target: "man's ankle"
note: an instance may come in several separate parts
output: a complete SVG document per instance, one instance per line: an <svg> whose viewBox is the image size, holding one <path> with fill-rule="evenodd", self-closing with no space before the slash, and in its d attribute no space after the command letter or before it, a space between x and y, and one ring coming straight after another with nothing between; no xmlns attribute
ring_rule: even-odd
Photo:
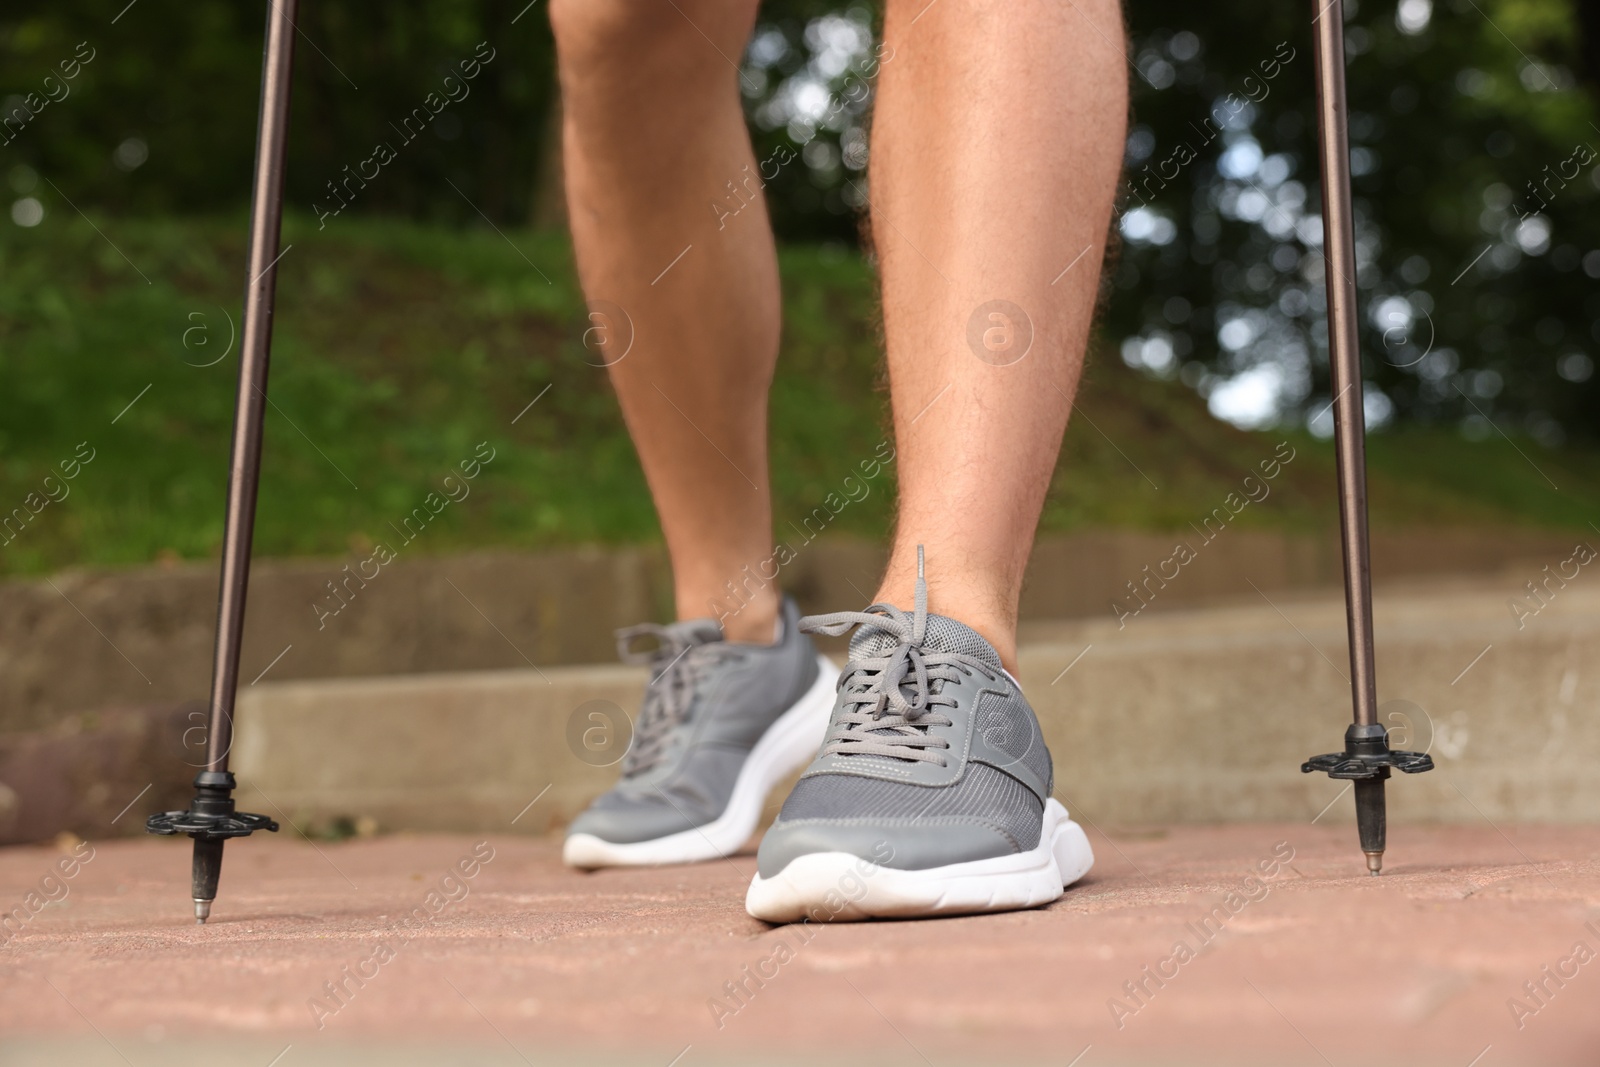
<svg viewBox="0 0 1600 1067"><path fill-rule="evenodd" d="M1017 672L1017 651L1016 622L1014 618L1000 615L976 603L942 597L937 592L930 598L929 611L961 623L976 632L994 648L1006 670L1015 676ZM878 591L875 602L892 604L908 614L914 612L915 597L911 592L902 593L885 588Z"/></svg>
<svg viewBox="0 0 1600 1067"><path fill-rule="evenodd" d="M768 597L761 597L735 607L731 610L723 609L715 617L722 628L725 639L730 642L763 645L775 644L782 636L779 631L779 615L781 604L781 595L774 594Z"/></svg>
<svg viewBox="0 0 1600 1067"><path fill-rule="evenodd" d="M965 616L956 611L939 611L938 613L962 623L977 633L994 648L1004 668L1015 677L1018 672L1016 630L1014 622L986 618L979 616Z"/></svg>

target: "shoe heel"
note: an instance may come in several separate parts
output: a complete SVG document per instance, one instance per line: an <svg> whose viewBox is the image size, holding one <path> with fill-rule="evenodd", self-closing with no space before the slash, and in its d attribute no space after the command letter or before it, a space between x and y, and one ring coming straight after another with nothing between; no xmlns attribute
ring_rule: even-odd
<svg viewBox="0 0 1600 1067"><path fill-rule="evenodd" d="M1092 848L1082 827L1067 817L1063 808L1061 821L1057 825L1052 846L1052 852L1061 876L1063 888L1070 886L1083 877L1092 868L1094 861Z"/></svg>

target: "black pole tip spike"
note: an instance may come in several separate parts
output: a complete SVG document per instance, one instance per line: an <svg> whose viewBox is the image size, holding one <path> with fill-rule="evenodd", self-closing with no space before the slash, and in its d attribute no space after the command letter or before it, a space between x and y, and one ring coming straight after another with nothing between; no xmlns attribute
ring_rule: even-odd
<svg viewBox="0 0 1600 1067"><path fill-rule="evenodd" d="M237 782L230 772L204 771L195 778L196 793L188 810L158 813L147 817L146 832L168 836L186 832L194 841L192 868L192 894L197 925L205 923L217 894L224 844L228 838L248 836L258 830L277 831L280 824L266 816L236 811L232 795Z"/></svg>
<svg viewBox="0 0 1600 1067"><path fill-rule="evenodd" d="M1380 724L1350 726L1345 733L1345 752L1315 756L1301 764L1303 773L1321 771L1336 779L1351 780L1354 786L1359 838L1369 873L1375 876L1381 873L1386 837L1386 810L1385 783L1394 768L1408 774L1428 771L1434 767L1431 757L1425 753L1389 749L1387 729Z"/></svg>

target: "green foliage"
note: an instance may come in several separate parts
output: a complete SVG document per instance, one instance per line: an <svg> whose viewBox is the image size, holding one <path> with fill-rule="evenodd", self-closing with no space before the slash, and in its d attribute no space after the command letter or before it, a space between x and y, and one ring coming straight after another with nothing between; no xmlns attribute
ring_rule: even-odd
<svg viewBox="0 0 1600 1067"><path fill-rule="evenodd" d="M450 506L415 547L424 553L476 546L651 540L657 532L650 500L606 377L580 342L587 319L565 239L551 235L450 230L358 220L319 232L313 220L291 215L285 229L256 544L262 555L332 554L381 540L483 440L498 451L463 503ZM37 228L0 228L0 505L4 515L27 501L84 440L96 457L67 483L67 494L0 535L0 573L39 572L73 563L132 564L168 556L200 559L218 550L237 368L237 277L244 258L244 219L110 223L53 215ZM836 249L786 255L786 274L803 317L789 335L791 355L773 397L775 493L798 520L881 441L874 334L839 327L869 320L874 299L864 265ZM887 520L886 491L840 515L836 530L880 532Z"/></svg>
<svg viewBox="0 0 1600 1067"><path fill-rule="evenodd" d="M1476 438L1515 428L1553 445L1569 434L1593 438L1600 423L1600 380L1592 374L1600 335L1600 214L1600 143L1593 97L1574 80L1580 54L1574 6L1562 0L1346 1L1347 78L1366 378L1410 421L1458 423ZM1157 0L1131 4L1134 124L1129 138L1124 247L1110 317L1129 361L1196 386L1222 408L1216 391L1252 372L1279 394L1273 417L1299 418L1325 407L1328 397L1309 4L1257 5L1251 13ZM1238 111L1219 135L1206 121Z"/></svg>
<svg viewBox="0 0 1600 1067"><path fill-rule="evenodd" d="M477 223L477 207L498 220L526 219L554 96L553 48L543 4L517 18L527 0L425 0L392 6L317 0L299 8L287 173L287 203L304 212L331 198L326 185L370 157L377 143L390 142L398 156L359 192L359 212ZM84 41L96 52L59 103L49 103L0 153L0 168L33 191L29 172L50 180L79 204L101 206L117 213L202 212L237 208L249 200L266 4L205 0L119 0L8 4L0 19L0 110L9 115ZM403 123L431 92L456 94L414 141L407 142ZM470 79L461 79L460 62L471 59L482 41L495 55ZM447 89L443 79L453 75L466 86Z"/></svg>
<svg viewBox="0 0 1600 1067"><path fill-rule="evenodd" d="M1594 99L1576 85L1580 25L1572 0L1404 0L1408 23L1394 0L1345 1L1366 376L1402 421L1456 427L1492 448L1502 431L1551 445L1600 431L1600 378L1592 374L1600 336L1600 171L1589 161L1569 178L1576 149L1600 150ZM42 211L49 238L0 219L7 259L0 291L8 367L47 350L96 352L101 364L16 385L4 400L30 419L83 384L119 380L129 353L167 351L191 312L234 307L239 226L125 221L169 215L214 219L247 206L265 4L198 0L22 0L0 12L0 121L0 175L19 223ZM1227 414L1229 390L1254 380L1272 395L1261 421L1299 426L1327 400L1308 7L1270 3L1209 7L1166 0L1129 0L1134 96L1120 257L1114 260L1105 330L1150 377L1179 379ZM351 351L445 344L429 320L392 339L383 326L410 313L371 302L420 278L382 255L483 255L481 284L454 281L468 265L431 264L486 323L533 315L553 330L570 311L571 283L545 288L489 230L452 242L430 227L380 225L393 218L470 227L525 225L549 199L556 83L546 5L518 0L428 0L396 6L317 0L300 9L288 175L289 210L305 221L333 208L331 181L350 204L323 229L297 222L299 253L327 237L348 261L311 267L285 291L329 307L365 307L361 318L286 306L286 318ZM765 190L780 237L847 248L855 243L873 72L894 59L877 38L881 3L846 0L767 0L740 72L758 160L785 159ZM394 402L391 371L320 368L299 385L336 426ZM495 55L419 137L405 140L404 122L484 42ZM82 220L79 208L115 236L154 283L141 293L115 281L128 264ZM1254 100L1220 133L1206 124L1230 93ZM380 142L396 150L375 179L346 184ZM0 422L7 464L32 423ZM822 423L851 426L860 409L846 405L812 412ZM439 311L460 337L474 329L455 303ZM63 83L63 68L83 47L94 56ZM497 350L460 345L463 366ZM820 294L838 266L818 262ZM228 409L196 394L194 411ZM849 358L867 359L868 333Z"/></svg>
<svg viewBox="0 0 1600 1067"><path fill-rule="evenodd" d="M406 553L658 539L647 490L605 374L581 340L588 323L564 238L515 230L498 233L356 219L320 232L312 219L293 214L286 224L255 547L260 556L333 555L399 541L394 529L485 442L496 452L461 502L449 504ZM0 575L211 556L219 551L237 366L238 284L244 260L245 218L130 222L52 214L35 228L0 228L0 504ZM1240 432L1212 418L1188 388L1136 375L1114 359L1093 359L1047 503L1044 528L1182 529L1217 506L1273 447L1280 436ZM800 525L833 494L861 494L843 481L874 455L887 430L872 273L857 255L827 244L786 248L780 256L787 322L771 406L775 526ZM1527 440L1464 442L1454 434L1420 429L1370 439L1375 524L1480 524L1587 528L1600 480L1594 453L1573 449L1554 455ZM1247 510L1245 524L1326 530L1335 515L1330 446L1297 434L1299 457L1278 481L1271 506ZM862 499L841 510L827 532L881 538L891 520L893 465ZM61 467L85 441L94 458L64 480Z"/></svg>
<svg viewBox="0 0 1600 1067"><path fill-rule="evenodd" d="M740 78L757 159L774 165L762 170L769 210L777 232L791 239L857 241L858 213L864 206L865 171L868 159L868 122L875 78L884 63L893 61L894 51L878 38L878 5L796 2L767 5L746 54Z"/></svg>

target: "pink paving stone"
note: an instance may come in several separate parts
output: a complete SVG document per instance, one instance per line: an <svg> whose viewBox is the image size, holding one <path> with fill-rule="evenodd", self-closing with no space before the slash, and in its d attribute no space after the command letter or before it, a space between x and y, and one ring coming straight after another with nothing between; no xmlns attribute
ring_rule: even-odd
<svg viewBox="0 0 1600 1067"><path fill-rule="evenodd" d="M573 873L560 865L558 839L487 834L494 857L407 941L394 928L483 837L407 835L313 845L287 832L230 844L213 922L198 928L189 916L187 839L100 842L62 900L34 914L0 951L0 1061L73 1062L55 1052L95 1049L111 1062L176 1063L196 1049L290 1049L280 1067L363 1044L390 1051L372 1062L400 1062L417 1049L483 1050L481 1061L668 1063L689 1045L680 1062L944 1062L1135 1063L1599 1065L1600 1054L1600 826L1392 826L1386 874L1366 877L1350 826L1243 824L1091 832L1099 862L1088 878L1050 908L1010 915L776 929L745 916L742 892L755 868L752 854L685 868ZM57 846L0 849L0 902L15 908L62 854ZM387 942L394 952L343 1004L317 996ZM1159 985L1142 970L1169 960L1179 939L1200 950ZM1259 889L1245 883L1275 851L1293 856ZM1123 983L1143 980L1148 992L1131 998ZM1531 999L1525 981L1543 982L1550 992ZM1573 959L1579 942L1597 955L1585 964Z"/></svg>

